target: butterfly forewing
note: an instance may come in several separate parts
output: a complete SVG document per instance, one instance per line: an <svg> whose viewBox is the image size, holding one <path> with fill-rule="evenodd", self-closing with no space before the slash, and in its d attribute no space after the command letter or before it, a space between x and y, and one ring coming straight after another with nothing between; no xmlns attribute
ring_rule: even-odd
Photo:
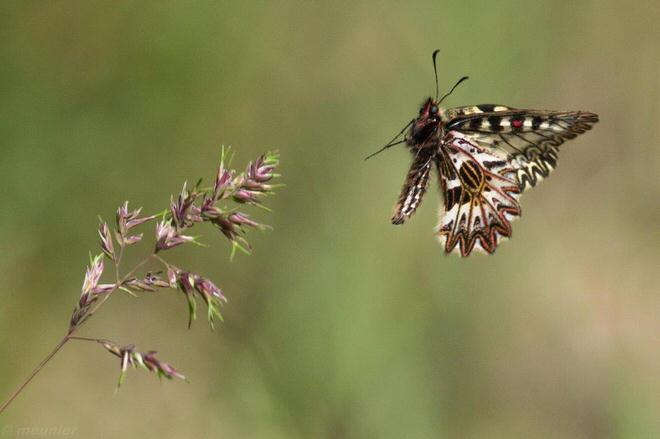
<svg viewBox="0 0 660 439"><path fill-rule="evenodd" d="M413 214L420 204L424 194L427 190L430 173L433 163L432 155L425 151L419 151L414 157L413 162L407 175L392 217L392 224L401 224L409 217Z"/></svg>
<svg viewBox="0 0 660 439"><path fill-rule="evenodd" d="M556 168L559 145L590 129L598 120L597 115L587 112L561 112L514 109L499 105L481 105L483 106L461 107L447 110L449 120L445 128L449 131L456 131L465 135L474 143L495 153L504 154L516 171L516 177L521 191L533 186L546 177Z"/></svg>

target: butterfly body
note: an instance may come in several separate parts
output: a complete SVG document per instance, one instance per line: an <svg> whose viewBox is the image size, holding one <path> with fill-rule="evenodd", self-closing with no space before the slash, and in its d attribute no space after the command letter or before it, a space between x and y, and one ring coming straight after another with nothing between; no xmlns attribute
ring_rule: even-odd
<svg viewBox="0 0 660 439"><path fill-rule="evenodd" d="M446 252L458 251L462 256L467 256L475 249L493 254L499 242L511 236L511 221L520 215L519 197L522 192L547 177L557 164L558 146L591 128L598 120L598 116L592 113L579 111L551 111L514 109L503 105L488 104L442 109L437 99L429 98L421 105L418 117L412 120L404 137L405 144L413 155L413 162L408 173L392 218L393 224L401 224L415 212L427 190L432 169L436 169L444 201L443 210L437 232Z"/></svg>

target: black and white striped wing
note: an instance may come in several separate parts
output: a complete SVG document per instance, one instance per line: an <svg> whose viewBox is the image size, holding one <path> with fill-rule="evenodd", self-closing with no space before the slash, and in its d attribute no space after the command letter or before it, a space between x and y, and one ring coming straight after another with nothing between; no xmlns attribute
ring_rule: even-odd
<svg viewBox="0 0 660 439"><path fill-rule="evenodd" d="M433 156L425 151L420 151L415 156L412 164L407 175L403 186L391 220L393 224L401 224L408 218L413 215L420 204L428 186L431 169L434 163Z"/></svg>
<svg viewBox="0 0 660 439"><path fill-rule="evenodd" d="M447 119L446 130L460 132L471 142L490 151L506 159L515 170L518 184L521 191L533 186L546 177L556 168L559 145L590 129L598 120L598 116L594 113L579 111L565 111L520 110L498 105L478 105L480 106L460 107L447 110Z"/></svg>

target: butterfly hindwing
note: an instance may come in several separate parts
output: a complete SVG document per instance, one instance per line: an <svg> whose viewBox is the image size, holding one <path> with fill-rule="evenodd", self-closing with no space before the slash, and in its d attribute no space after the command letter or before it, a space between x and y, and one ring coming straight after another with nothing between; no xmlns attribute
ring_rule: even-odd
<svg viewBox="0 0 660 439"><path fill-rule="evenodd" d="M520 110L498 105L481 105L477 106L453 108L446 111L447 122L446 130L459 132L466 136L471 142L496 154L504 154L516 172L516 178L521 191L534 186L549 175L556 166L559 145L590 129L598 120L598 116L592 113L579 111L567 112L528 110Z"/></svg>
<svg viewBox="0 0 660 439"><path fill-rule="evenodd" d="M511 235L510 221L521 214L518 199L520 190L515 179L515 171L504 158L471 142L468 136L457 133L449 133L443 142L442 153L434 157L439 174L441 190L444 197L444 210L437 231L447 253L457 249L463 257L469 255L474 248L490 253L494 252L500 240Z"/></svg>

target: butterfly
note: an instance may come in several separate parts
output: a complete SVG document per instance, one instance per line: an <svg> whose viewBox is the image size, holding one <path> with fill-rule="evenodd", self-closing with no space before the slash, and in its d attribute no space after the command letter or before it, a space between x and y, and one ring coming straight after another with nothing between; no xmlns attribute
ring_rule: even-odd
<svg viewBox="0 0 660 439"><path fill-rule="evenodd" d="M436 64L437 50L432 55L436 85L436 97L426 99L419 110L419 115L413 119L386 145L368 158L392 146L404 143L413 155L413 160L407 175L392 217L392 224L402 224L414 214L427 190L433 167L437 170L440 189L444 200L437 235L446 253L457 252L464 257L476 249L492 255L499 243L512 235L511 222L521 214L519 199L524 190L535 186L556 168L559 146L590 129L599 120L596 114L584 111L555 111L518 109L502 105L486 104L443 109L439 104L469 77L462 77L447 94L438 99L438 80Z"/></svg>

